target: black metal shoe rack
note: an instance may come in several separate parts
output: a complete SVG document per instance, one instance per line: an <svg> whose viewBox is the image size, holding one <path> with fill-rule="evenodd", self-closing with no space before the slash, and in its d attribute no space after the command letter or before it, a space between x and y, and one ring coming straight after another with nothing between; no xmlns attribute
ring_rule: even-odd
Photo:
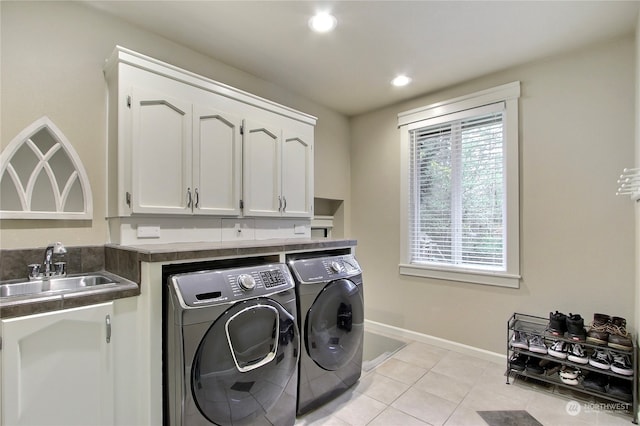
<svg viewBox="0 0 640 426"><path fill-rule="evenodd" d="M519 348L515 348L510 345L511 340L515 332L523 332L529 335L541 335L549 348L552 341L563 340L568 344L578 343L567 338L554 335L547 330L549 319L541 317L518 313L514 313L510 318L507 325L507 367L506 376L508 385L510 377L514 379L519 376L544 382L621 404L632 414L632 423L637 424L638 408L638 368L636 339L632 337L633 351L624 351L604 346L581 342L588 355L596 349L606 348L611 353L622 353L631 357L634 372L632 376L621 375L609 370L600 369L587 364L580 364L564 359L560 359L546 354L542 354ZM539 374L530 371L513 369L511 363L511 358L514 353L539 359L543 359L560 364L576 368L587 373L591 371L631 382L632 386L632 401L625 400L605 392L600 392L594 389L584 387L581 375L578 385L571 385L563 383L557 373L553 375Z"/></svg>

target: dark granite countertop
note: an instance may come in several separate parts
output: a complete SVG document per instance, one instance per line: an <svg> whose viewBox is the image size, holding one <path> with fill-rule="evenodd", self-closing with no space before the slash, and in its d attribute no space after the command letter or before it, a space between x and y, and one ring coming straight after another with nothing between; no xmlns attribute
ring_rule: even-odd
<svg viewBox="0 0 640 426"><path fill-rule="evenodd" d="M140 295L140 288L138 284L109 272L102 271L99 273L112 277L117 283L85 288L78 290L61 291L55 294L47 293L23 295L0 298L0 318L9 318L67 309L101 303L123 298Z"/></svg>
<svg viewBox="0 0 640 426"><path fill-rule="evenodd" d="M137 260L147 262L163 262L181 260L237 256L240 257L253 255L283 252L287 253L299 251L352 247L357 244L356 240L340 239L333 240L321 239L317 240L307 239L270 239L266 240L235 241L213 242L179 243L132 245L128 246L122 245L106 244L105 247L119 250L123 250L137 253Z"/></svg>
<svg viewBox="0 0 640 426"><path fill-rule="evenodd" d="M84 259L83 253L91 251L90 261L86 266L84 260L77 266L73 264L71 270L86 273L97 271L96 265L103 265L102 270L115 275L120 282L116 285L55 294L45 294L0 298L0 318L8 318L95 304L122 298L140 295L140 262L163 263L222 258L245 257L348 248L356 246L357 241L349 239L330 240L324 239L315 240L307 239L270 239L264 240L158 244L127 245L107 244L102 247L94 247L70 248L72 262L78 262L77 258ZM27 263L41 254L41 248L27 250L1 250L0 254L7 271L4 275L18 275L12 271L22 271Z"/></svg>
<svg viewBox="0 0 640 426"><path fill-rule="evenodd" d="M140 262L161 263L167 263L211 259L258 256L276 254L348 248L356 246L357 241L345 239L338 240L284 239L263 240L212 242L129 245L105 244L105 269L140 284Z"/></svg>

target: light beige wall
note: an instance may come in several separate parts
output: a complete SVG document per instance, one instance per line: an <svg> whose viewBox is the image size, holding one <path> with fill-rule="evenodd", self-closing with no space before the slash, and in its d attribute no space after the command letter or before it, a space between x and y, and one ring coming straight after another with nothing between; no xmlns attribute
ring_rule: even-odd
<svg viewBox="0 0 640 426"><path fill-rule="evenodd" d="M357 254L365 273L365 318L500 353L505 353L506 321L514 311L548 317L550 311L581 313L589 322L595 312L624 316L634 325L634 225L633 206L627 197L615 197L616 180L622 169L631 166L634 158L634 38L630 36L578 51L511 69L456 86L447 90L356 117L352 119L352 175L353 235L359 242ZM521 80L520 119L521 192L521 270L523 278L519 290L402 276L399 275L399 132L397 128L397 113L510 82Z"/></svg>
<svg viewBox="0 0 640 426"><path fill-rule="evenodd" d="M45 114L56 124L71 142L88 172L94 198L94 220L79 223L52 221L28 221L10 220L0 221L0 241L3 248L40 247L51 241L61 240L68 246L102 244L108 239L105 215L106 86L102 72L103 62L118 44L241 89L317 116L315 176L316 196L345 200L345 208L350 212L349 163L349 124L347 118L266 81L233 68L213 59L92 9L79 2L21 2L1 1L0 6L1 71L0 75L1 109L0 147L4 148L22 129ZM347 219L345 226L348 234L349 224Z"/></svg>
<svg viewBox="0 0 640 426"><path fill-rule="evenodd" d="M640 12L637 18L635 40L635 92L636 96L635 101L635 160L634 167L640 167ZM636 333L640 328L640 261L636 261L635 281L636 285L635 290L635 308L636 318L635 325ZM635 239L636 260L640 251L640 202L635 202Z"/></svg>

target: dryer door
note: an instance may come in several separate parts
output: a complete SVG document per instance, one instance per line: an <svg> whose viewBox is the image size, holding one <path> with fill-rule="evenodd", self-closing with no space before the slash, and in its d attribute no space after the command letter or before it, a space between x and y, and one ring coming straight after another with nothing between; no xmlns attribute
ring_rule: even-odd
<svg viewBox="0 0 640 426"><path fill-rule="evenodd" d="M299 346L298 341L299 337L294 317L282 306L271 299L259 298L235 304L215 321L204 336L194 357L191 369L191 391L199 411L210 421L218 425L247 424L269 412L281 397L291 378L295 377Z"/></svg>
<svg viewBox="0 0 640 426"><path fill-rule="evenodd" d="M329 283L319 294L308 311L305 323L305 344L307 352L317 365L326 370L334 371L344 367L349 363L363 343L363 325L364 321L362 288L347 279L340 279Z"/></svg>

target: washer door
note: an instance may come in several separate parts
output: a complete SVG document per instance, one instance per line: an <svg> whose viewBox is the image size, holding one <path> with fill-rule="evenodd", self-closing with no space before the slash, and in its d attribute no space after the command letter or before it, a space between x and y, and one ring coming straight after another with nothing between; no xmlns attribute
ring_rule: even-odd
<svg viewBox="0 0 640 426"><path fill-rule="evenodd" d="M363 324L364 320L363 305L363 298L361 288L345 278L328 283L318 295L308 311L305 324L305 344L308 355L322 368L326 370L334 371L344 367L349 363L363 343Z"/></svg>
<svg viewBox="0 0 640 426"><path fill-rule="evenodd" d="M288 383L296 373L299 345L298 341L299 337L294 317L281 305L270 299L258 298L238 303L229 309L214 322L204 336L196 352L191 369L191 392L200 412L211 422L222 425L246 424L266 414L280 399Z"/></svg>

